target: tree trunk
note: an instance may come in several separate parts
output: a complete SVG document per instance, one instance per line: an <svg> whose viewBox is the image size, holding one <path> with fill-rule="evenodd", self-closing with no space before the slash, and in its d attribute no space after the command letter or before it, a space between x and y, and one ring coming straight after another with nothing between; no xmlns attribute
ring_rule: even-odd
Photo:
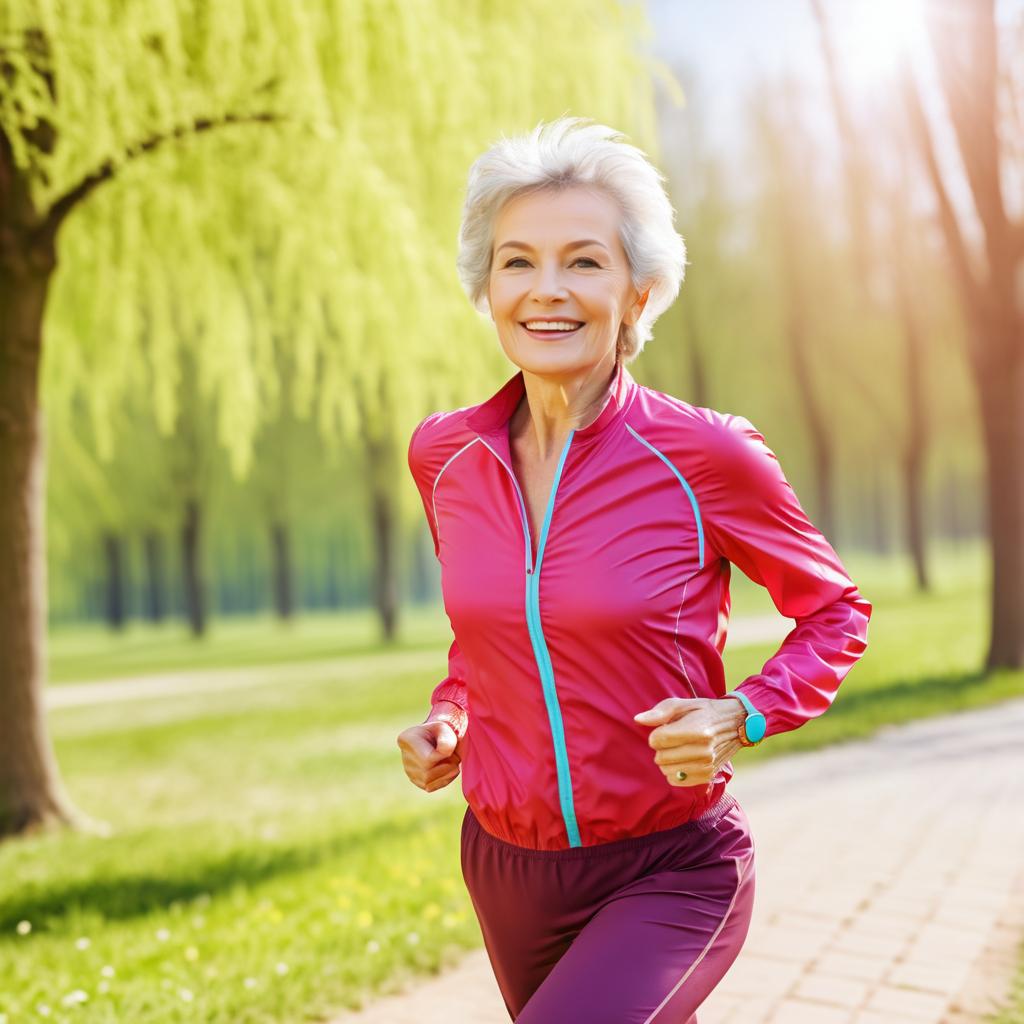
<svg viewBox="0 0 1024 1024"><path fill-rule="evenodd" d="M692 391L690 401L697 406L706 407L710 404L705 363L699 340L699 332L696 315L694 311L692 302L683 302L683 313L685 318Z"/></svg>
<svg viewBox="0 0 1024 1024"><path fill-rule="evenodd" d="M871 546L876 553L884 555L890 553L890 537L887 512L888 506L886 499L886 482L883 468L876 463L870 478L869 488L870 502Z"/></svg>
<svg viewBox="0 0 1024 1024"><path fill-rule="evenodd" d="M384 640L390 642L395 638L397 623L397 594L394 513L392 494L386 482L386 474L374 472L371 476L371 514L375 546L374 585L374 600L380 616Z"/></svg>
<svg viewBox="0 0 1024 1024"><path fill-rule="evenodd" d="M787 272L790 277L787 319L787 337L794 374L812 448L812 456L817 494L817 505L814 517L818 528L834 547L837 543L832 495L833 491L833 462L831 430L824 416L817 396L806 343L807 327L805 320L804 287L801 279L796 279L800 272L790 259Z"/></svg>
<svg viewBox="0 0 1024 1024"><path fill-rule="evenodd" d="M287 620L292 616L293 606L292 572L290 542L287 525L280 521L274 521L270 526L273 575L273 589L275 610L280 618Z"/></svg>
<svg viewBox="0 0 1024 1024"><path fill-rule="evenodd" d="M765 124L778 194L777 224L780 269L785 296L784 331L799 400L808 430L817 500L813 515L817 527L834 547L838 542L833 505L833 446L831 425L825 414L819 397L808 339L811 332L807 314L814 304L808 301L812 290L813 256L808 247L817 234L808 219L806 200L812 193L812 180L805 166L806 154L812 152L798 120L793 117L773 125L769 119ZM784 131L787 142L783 147L774 133Z"/></svg>
<svg viewBox="0 0 1024 1024"><path fill-rule="evenodd" d="M938 162L932 131L909 66L902 78L902 91L920 158L933 187L940 226L968 325L964 338L973 375L985 445L988 532L991 544L991 626L985 670L1024 668L1024 384L1024 310L1019 283L1024 265L1024 221L1011 218L1004 200L1001 174L1004 163L999 108L999 87L1003 80L994 0L969 4L932 7L928 25L942 88L975 211L983 229L983 260L974 259Z"/></svg>
<svg viewBox="0 0 1024 1024"><path fill-rule="evenodd" d="M123 541L116 533L107 530L103 537L103 543L106 566L106 619L109 626L116 631L123 630L125 623L125 607Z"/></svg>
<svg viewBox="0 0 1024 1024"><path fill-rule="evenodd" d="M206 626L205 594L200 563L201 511L198 499L190 498L185 503L185 516L182 531L182 550L184 591L187 617L193 634L198 637L204 634Z"/></svg>
<svg viewBox="0 0 1024 1024"><path fill-rule="evenodd" d="M914 567L918 591L930 591L926 552L926 536L924 520L923 480L928 446L927 408L923 380L923 361L924 339L913 298L912 285L908 277L906 249L897 241L895 267L897 302L905 341L906 388L909 422L902 463L904 496L905 534Z"/></svg>
<svg viewBox="0 0 1024 1024"><path fill-rule="evenodd" d="M391 403L388 396L386 377L379 382L379 401L371 408L359 386L354 394L359 407L367 463L365 477L367 487L375 553L373 587L373 599L379 614L384 642L390 643L395 639L398 619L398 599L394 489L396 480L400 477L396 456L396 444L389 428Z"/></svg>
<svg viewBox="0 0 1024 1024"><path fill-rule="evenodd" d="M143 540L146 581L145 588L145 612L147 619L154 623L159 623L163 620L165 612L164 601L164 571L161 536L156 530L150 530L145 533Z"/></svg>
<svg viewBox="0 0 1024 1024"><path fill-rule="evenodd" d="M992 547L991 596L992 618L985 670L1024 668L1024 379L1024 360L1020 357L1008 373L998 360L979 370L978 386L980 391L987 474L987 524Z"/></svg>
<svg viewBox="0 0 1024 1024"><path fill-rule="evenodd" d="M956 547L968 534L970 529L965 525L960 494L960 477L954 466L951 464L946 467L940 489L940 521L942 525L942 535L953 541Z"/></svg>
<svg viewBox="0 0 1024 1024"><path fill-rule="evenodd" d="M338 609L341 605L340 587L338 579L339 573L339 544L333 536L327 540L327 574L325 592L326 606L331 609Z"/></svg>
<svg viewBox="0 0 1024 1024"><path fill-rule="evenodd" d="M16 236L8 224L0 224L0 581L0 755L0 836L28 833L54 825L84 826L86 819L75 810L63 786L45 721L43 675L46 658L45 451L45 425L38 399L43 310L55 256L51 243L34 266L26 266L30 258L27 239Z"/></svg>

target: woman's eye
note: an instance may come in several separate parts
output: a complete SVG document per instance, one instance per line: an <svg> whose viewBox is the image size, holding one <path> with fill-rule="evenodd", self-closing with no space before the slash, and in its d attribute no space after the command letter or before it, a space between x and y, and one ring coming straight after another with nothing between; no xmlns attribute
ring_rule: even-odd
<svg viewBox="0 0 1024 1024"><path fill-rule="evenodd" d="M510 267L517 263L526 263L527 261L522 257L518 257L508 260L504 267ZM599 265L596 261L589 257L579 257L573 263L577 263L581 261L585 261L593 266L597 267Z"/></svg>

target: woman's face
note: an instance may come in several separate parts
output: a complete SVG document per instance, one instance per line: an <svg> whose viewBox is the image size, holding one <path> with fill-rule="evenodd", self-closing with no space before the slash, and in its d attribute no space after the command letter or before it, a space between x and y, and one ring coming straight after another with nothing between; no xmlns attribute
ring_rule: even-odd
<svg viewBox="0 0 1024 1024"><path fill-rule="evenodd" d="M613 360L621 323L635 323L646 300L632 285L627 259L618 234L621 214L616 203L603 192L576 186L559 191L547 190L519 196L507 202L497 217L488 292L491 314L507 358L522 369L542 376L567 377L587 371L606 358ZM538 329L537 320L571 321L569 330Z"/></svg>

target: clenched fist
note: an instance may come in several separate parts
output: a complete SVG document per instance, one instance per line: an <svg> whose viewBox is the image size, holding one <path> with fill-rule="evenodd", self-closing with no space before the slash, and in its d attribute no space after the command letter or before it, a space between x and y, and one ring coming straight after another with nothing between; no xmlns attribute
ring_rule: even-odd
<svg viewBox="0 0 1024 1024"><path fill-rule="evenodd" d="M408 777L416 786L428 792L443 788L460 775L463 738L458 738L451 724L441 718L407 728L397 736L397 742L402 754L403 767Z"/></svg>

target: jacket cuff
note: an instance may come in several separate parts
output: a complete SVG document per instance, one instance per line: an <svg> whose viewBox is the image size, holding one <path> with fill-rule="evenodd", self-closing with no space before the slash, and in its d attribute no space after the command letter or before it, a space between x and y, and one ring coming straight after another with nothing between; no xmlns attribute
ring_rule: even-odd
<svg viewBox="0 0 1024 1024"><path fill-rule="evenodd" d="M451 700L440 699L435 701L425 722L440 720L446 721L453 729L460 740L464 737L468 728L468 714L465 708Z"/></svg>
<svg viewBox="0 0 1024 1024"><path fill-rule="evenodd" d="M755 674L748 677L725 695L729 696L736 691L741 691L747 698L758 712L765 716L766 730L763 740L782 730L773 728L774 721L773 710L779 705L776 696L770 687L765 684L763 675ZM737 703L742 703L737 699Z"/></svg>

